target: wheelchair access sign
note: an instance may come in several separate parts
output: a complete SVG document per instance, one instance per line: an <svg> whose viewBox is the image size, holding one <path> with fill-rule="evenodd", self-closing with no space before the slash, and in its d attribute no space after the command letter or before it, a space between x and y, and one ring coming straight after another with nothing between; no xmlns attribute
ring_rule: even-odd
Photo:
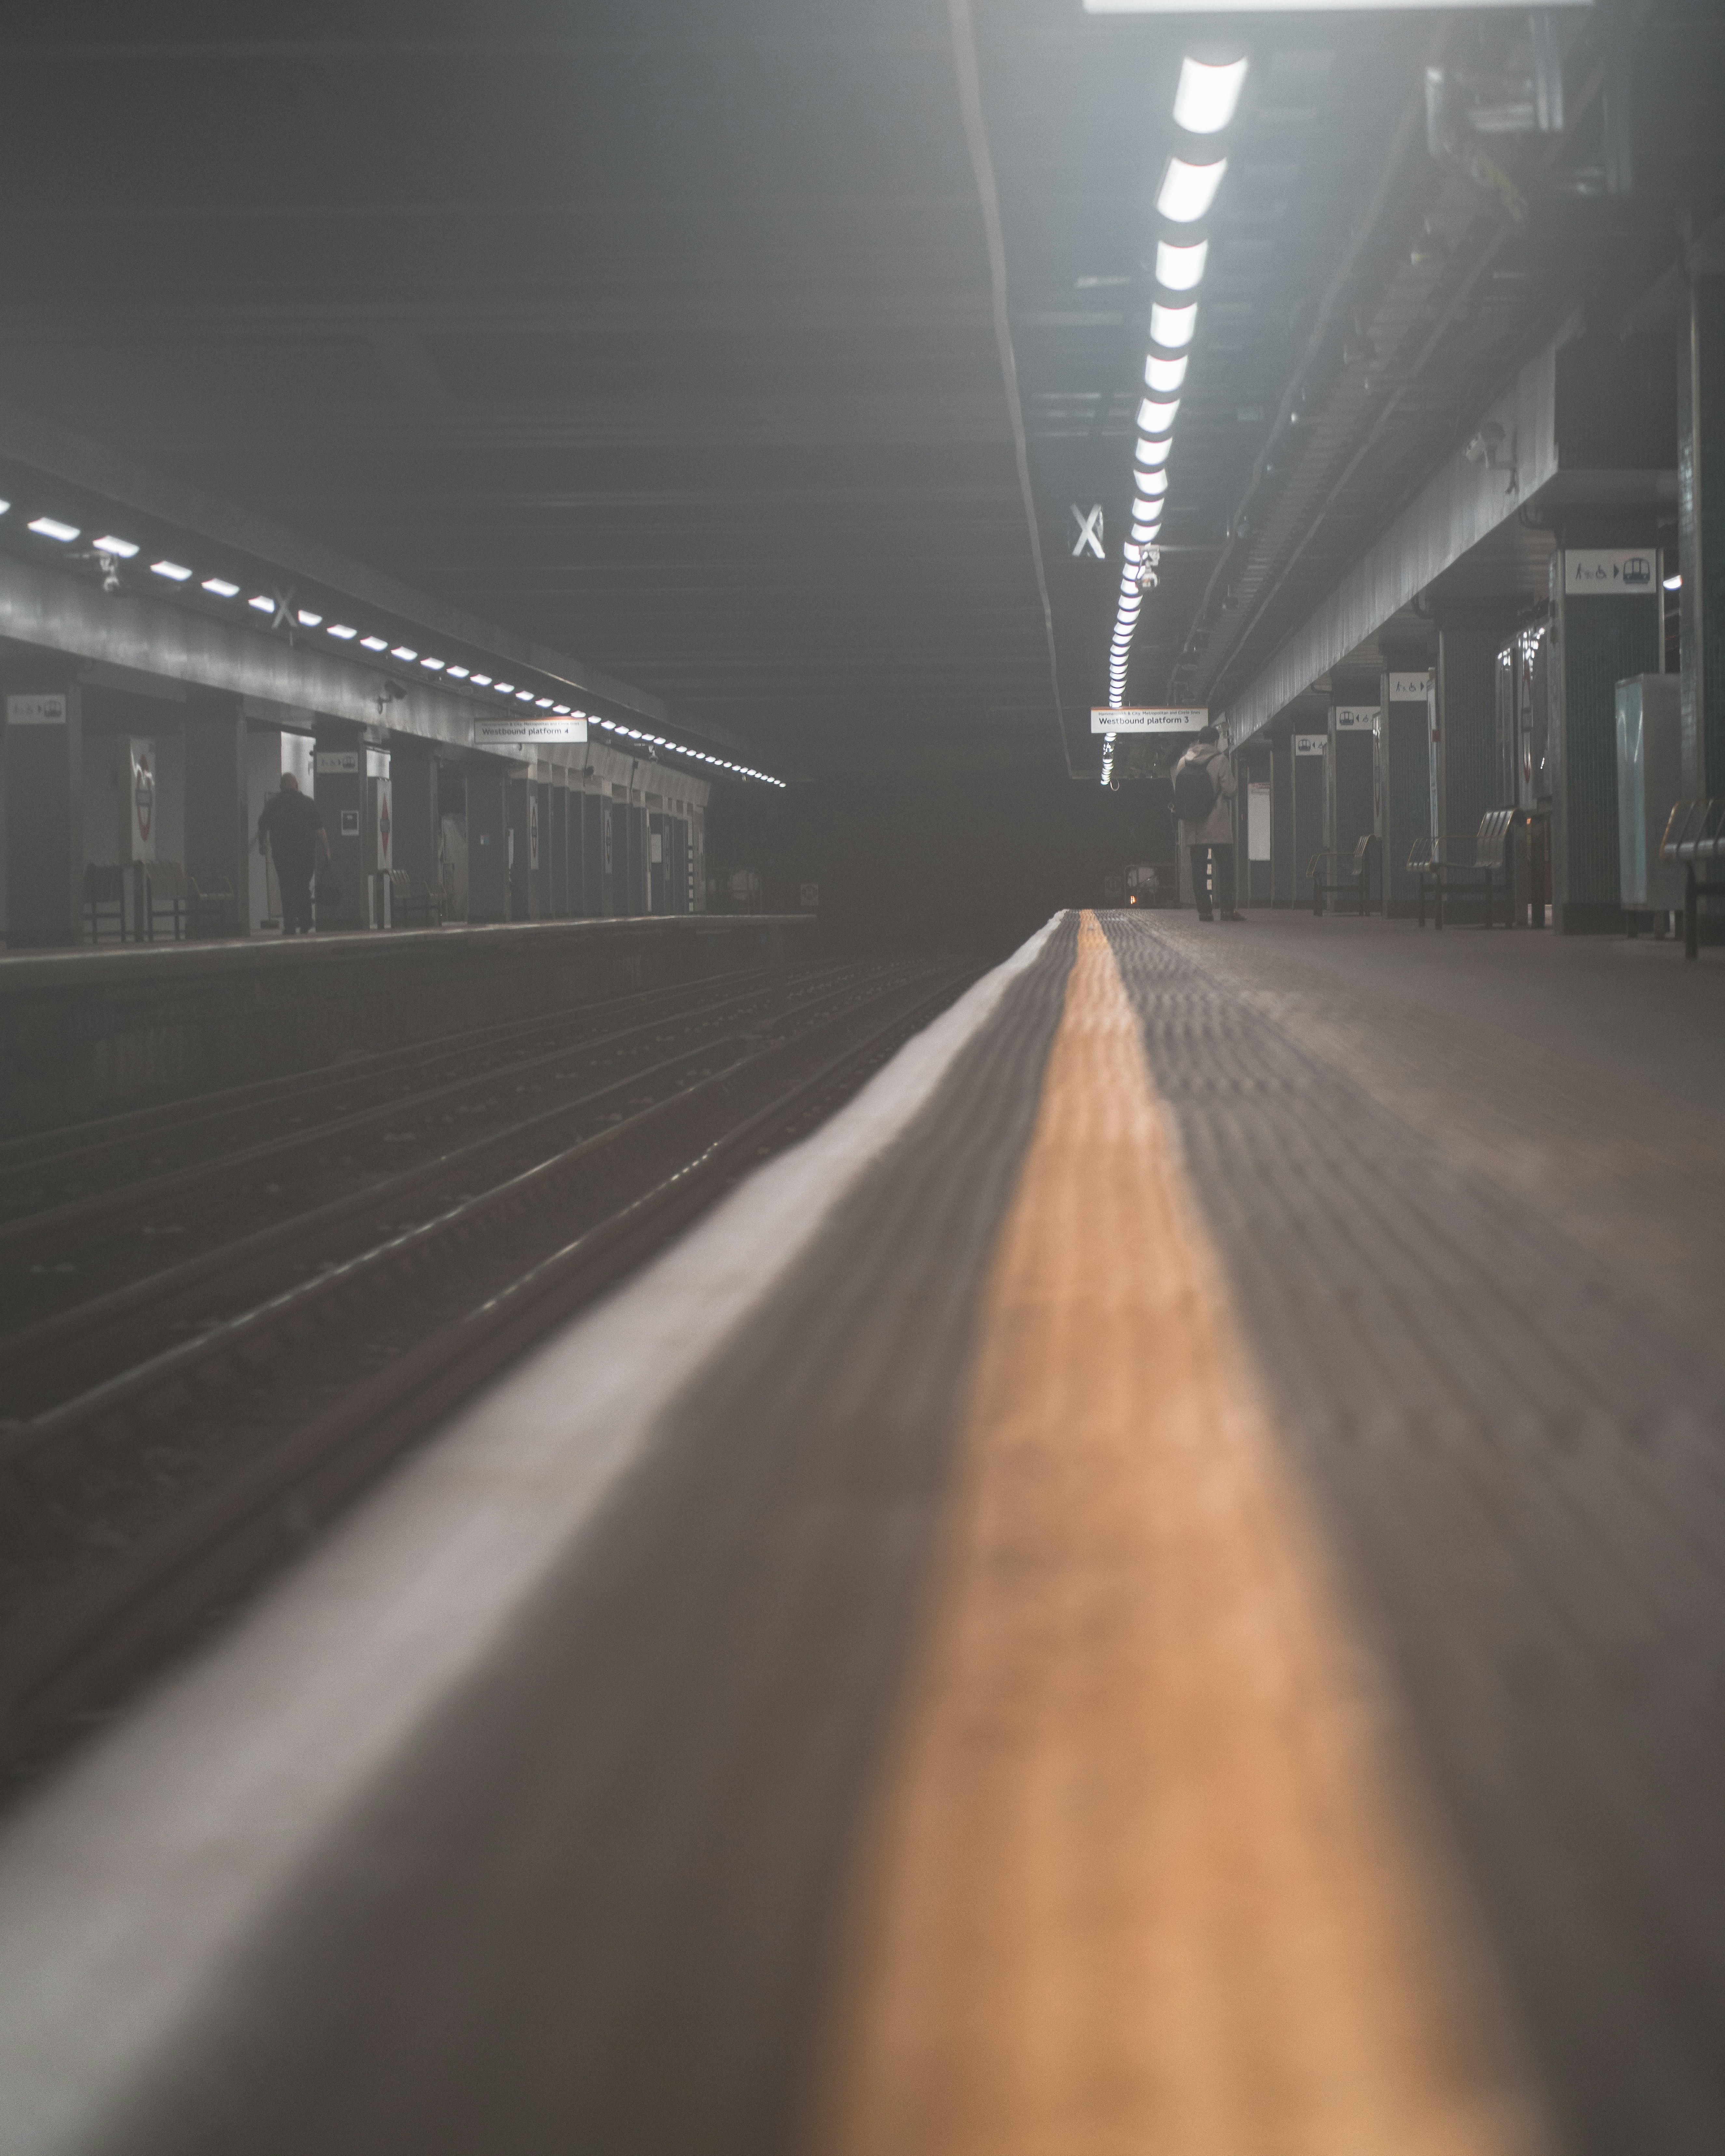
<svg viewBox="0 0 1725 2156"><path fill-rule="evenodd" d="M1568 549L1563 555L1564 595L1577 597L1621 596L1648 596L1657 588L1657 553L1651 548L1624 550L1609 549Z"/></svg>

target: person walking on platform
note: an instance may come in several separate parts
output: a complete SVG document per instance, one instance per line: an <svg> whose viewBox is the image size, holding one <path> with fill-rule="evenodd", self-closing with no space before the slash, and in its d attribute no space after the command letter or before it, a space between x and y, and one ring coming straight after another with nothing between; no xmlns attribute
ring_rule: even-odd
<svg viewBox="0 0 1725 2156"><path fill-rule="evenodd" d="M282 775L280 791L267 799L259 819L257 841L259 853L273 855L280 894L283 936L308 932L313 928L311 886L319 850L326 861L331 855L322 814L313 800L301 793L296 777L289 771Z"/></svg>
<svg viewBox="0 0 1725 2156"><path fill-rule="evenodd" d="M1189 849L1199 920L1212 921L1209 870L1214 864L1214 898L1223 921L1240 921L1243 917L1235 909L1235 876L1233 808L1237 783L1230 757L1219 747L1217 728L1206 725L1178 762L1173 777L1173 805L1181 826L1181 843Z"/></svg>

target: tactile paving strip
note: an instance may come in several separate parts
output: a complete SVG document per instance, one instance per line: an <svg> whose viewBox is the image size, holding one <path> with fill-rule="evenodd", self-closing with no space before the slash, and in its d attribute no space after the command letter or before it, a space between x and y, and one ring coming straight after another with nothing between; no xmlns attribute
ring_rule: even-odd
<svg viewBox="0 0 1725 2156"><path fill-rule="evenodd" d="M1271 1397L1307 1472L1363 1614L1402 1686L1418 1738L1558 2112L1576 2151L1695 2156L1725 2147L1725 1477L1717 1345L1661 1320L1548 1209L1463 1163L1302 1043L1276 1013L1276 949L1202 944L1197 932L1115 915L1106 921L1159 1089L1176 1115L1194 1181L1224 1255ZM1364 1005L1346 1014L1366 1039L1372 1015Z"/></svg>

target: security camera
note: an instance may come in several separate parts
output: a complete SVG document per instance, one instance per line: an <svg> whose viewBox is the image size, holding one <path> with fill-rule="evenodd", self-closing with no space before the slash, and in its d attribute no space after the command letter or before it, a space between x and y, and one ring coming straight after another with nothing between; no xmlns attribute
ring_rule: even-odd
<svg viewBox="0 0 1725 2156"><path fill-rule="evenodd" d="M1468 461L1483 468L1494 468L1497 463L1497 454L1505 438L1505 430L1500 423L1489 419L1483 423L1467 444L1464 453Z"/></svg>

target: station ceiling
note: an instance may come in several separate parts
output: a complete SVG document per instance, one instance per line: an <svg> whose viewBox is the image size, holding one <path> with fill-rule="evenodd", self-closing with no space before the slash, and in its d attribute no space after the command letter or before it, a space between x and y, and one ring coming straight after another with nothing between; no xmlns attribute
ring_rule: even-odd
<svg viewBox="0 0 1725 2156"><path fill-rule="evenodd" d="M75 11L13 0L0 54L0 396L639 686L793 774L1000 765L1093 771L1089 706L1102 701L1151 293L1155 195L1188 20L1085 17L1078 0L763 0L387 6L86 5ZM1681 218L1717 212L1725 127L1722 18L1705 0L1656 0L1652 7L1565 16L1565 134L1506 138L1490 161L1430 154L1423 100L1429 64L1473 85L1518 66L1513 33L1440 15L1254 17L1245 27L1253 66L1230 149L1173 456L1162 565L1135 640L1128 700L1224 702L1395 510L1519 360L1576 314L1615 321L1676 258ZM992 169L1032 505L1027 516L981 188ZM1606 84L1632 75L1633 191L1607 192ZM1101 505L1107 560L1072 552L1081 515ZM968 131L960 90L972 66L981 95Z"/></svg>

